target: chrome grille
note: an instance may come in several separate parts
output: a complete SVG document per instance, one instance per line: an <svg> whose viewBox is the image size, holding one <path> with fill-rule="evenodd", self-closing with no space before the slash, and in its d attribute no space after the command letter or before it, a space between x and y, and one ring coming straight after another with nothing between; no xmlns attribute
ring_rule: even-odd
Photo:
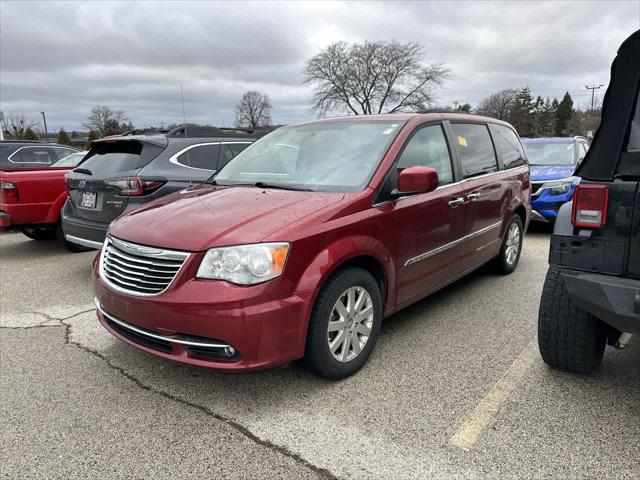
<svg viewBox="0 0 640 480"><path fill-rule="evenodd" d="M109 285L118 290L134 295L157 295L167 289L188 257L189 253L144 246L122 241L108 236L103 247L100 263L100 270L101 276Z"/></svg>

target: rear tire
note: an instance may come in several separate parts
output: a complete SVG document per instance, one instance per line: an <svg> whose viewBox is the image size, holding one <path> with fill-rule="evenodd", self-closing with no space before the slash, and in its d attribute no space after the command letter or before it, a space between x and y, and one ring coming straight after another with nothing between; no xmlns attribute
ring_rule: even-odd
<svg viewBox="0 0 640 480"><path fill-rule="evenodd" d="M519 215L515 214L511 219L506 229L499 255L493 261L493 268L497 273L505 275L511 274L517 267L522 250L524 231L522 221Z"/></svg>
<svg viewBox="0 0 640 480"><path fill-rule="evenodd" d="M379 285L370 273L360 268L347 268L339 272L329 279L318 295L309 323L304 363L307 368L322 377L335 380L345 378L357 372L366 362L374 347L380 332L382 317L382 299Z"/></svg>
<svg viewBox="0 0 640 480"><path fill-rule="evenodd" d="M75 253L87 252L93 250L93 249L86 247L67 241L64 235L64 231L63 230L61 221L59 221L56 227L56 235L60 243L69 251Z"/></svg>
<svg viewBox="0 0 640 480"><path fill-rule="evenodd" d="M583 310L573 303L567 290L561 275L561 269L554 267L550 267L545 280L540 305L538 323L538 340L540 353L545 363L554 368L569 372L580 374L588 374L594 372L599 366L602 360L607 340L607 329L605 324L594 316Z"/></svg>
<svg viewBox="0 0 640 480"><path fill-rule="evenodd" d="M31 239L38 241L43 241L50 240L55 238L55 229L52 227L22 227L21 232L26 236Z"/></svg>

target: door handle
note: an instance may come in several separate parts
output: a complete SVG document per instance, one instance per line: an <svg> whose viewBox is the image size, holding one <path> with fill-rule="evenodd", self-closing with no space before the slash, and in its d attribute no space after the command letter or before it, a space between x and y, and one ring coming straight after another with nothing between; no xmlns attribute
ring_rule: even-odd
<svg viewBox="0 0 640 480"><path fill-rule="evenodd" d="M467 200L474 202L480 199L481 195L479 192L473 192L467 195Z"/></svg>
<svg viewBox="0 0 640 480"><path fill-rule="evenodd" d="M448 203L451 208L455 208L465 203L465 202L464 198L460 197L459 198L455 198L448 202Z"/></svg>

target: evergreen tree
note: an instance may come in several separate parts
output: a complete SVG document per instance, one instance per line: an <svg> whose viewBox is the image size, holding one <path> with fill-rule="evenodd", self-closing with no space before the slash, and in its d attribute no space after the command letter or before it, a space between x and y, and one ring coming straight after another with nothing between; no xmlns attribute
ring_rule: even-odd
<svg viewBox="0 0 640 480"><path fill-rule="evenodd" d="M468 103L464 103L464 104L456 106L454 111L456 112L467 113L472 113L472 106Z"/></svg>
<svg viewBox="0 0 640 480"><path fill-rule="evenodd" d="M88 134L88 142L90 142L98 139L99 137L99 136L95 130L91 129Z"/></svg>
<svg viewBox="0 0 640 480"><path fill-rule="evenodd" d="M555 122L554 135L559 137L563 136L567 136L571 133L569 129L574 112L573 105L573 101L569 93L567 91L559 105L556 100Z"/></svg>
<svg viewBox="0 0 640 480"><path fill-rule="evenodd" d="M57 143L59 144L66 145L71 145L71 141L69 136L66 131L62 128L60 128L57 139Z"/></svg>
<svg viewBox="0 0 640 480"><path fill-rule="evenodd" d="M39 140L39 137L37 133L31 128L27 128L24 134L24 140Z"/></svg>
<svg viewBox="0 0 640 480"><path fill-rule="evenodd" d="M510 114L510 122L521 136L527 137L535 134L534 115L536 108L536 104L534 101L529 87L525 87L519 91L515 98Z"/></svg>

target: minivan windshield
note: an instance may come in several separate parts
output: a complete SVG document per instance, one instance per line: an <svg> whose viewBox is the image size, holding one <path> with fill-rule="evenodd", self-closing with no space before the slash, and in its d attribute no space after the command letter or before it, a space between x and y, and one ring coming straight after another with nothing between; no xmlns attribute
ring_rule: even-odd
<svg viewBox="0 0 640 480"><path fill-rule="evenodd" d="M566 166L574 165L576 161L574 154L574 144L572 143L524 143L530 165Z"/></svg>
<svg viewBox="0 0 640 480"><path fill-rule="evenodd" d="M313 123L281 128L258 140L235 157L214 177L215 183L222 185L254 185L328 192L353 192L362 190L369 181L387 150L405 122L401 121L343 121Z"/></svg>

